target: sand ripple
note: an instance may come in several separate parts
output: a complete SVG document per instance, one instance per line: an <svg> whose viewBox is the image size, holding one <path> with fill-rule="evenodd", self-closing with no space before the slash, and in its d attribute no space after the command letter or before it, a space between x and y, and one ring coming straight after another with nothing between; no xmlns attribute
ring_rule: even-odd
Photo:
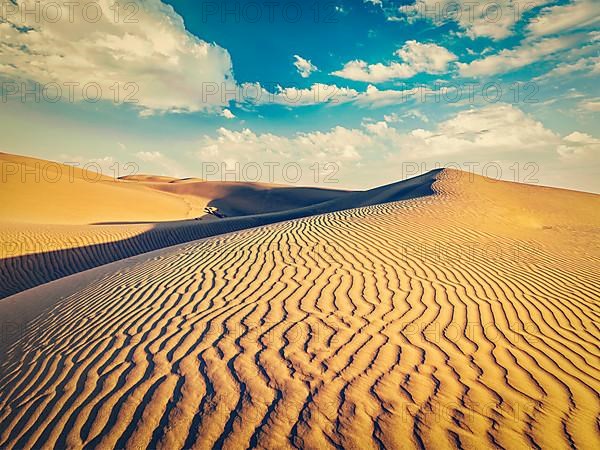
<svg viewBox="0 0 600 450"><path fill-rule="evenodd" d="M599 326L600 288L597 218L578 215L579 208L597 206L599 200L593 196L533 188L549 204L570 195L572 208L562 216L539 201L524 212L530 188L439 179L434 196L325 214L211 238L114 270L41 313L23 332L0 367L0 447L14 448L436 448L599 448L600 376ZM499 211L508 208L513 212L503 219Z"/></svg>

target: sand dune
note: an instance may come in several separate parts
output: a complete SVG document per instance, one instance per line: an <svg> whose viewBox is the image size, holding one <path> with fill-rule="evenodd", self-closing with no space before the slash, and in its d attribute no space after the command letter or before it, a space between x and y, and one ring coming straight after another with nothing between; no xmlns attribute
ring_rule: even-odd
<svg viewBox="0 0 600 450"><path fill-rule="evenodd" d="M260 183L207 182L197 179L180 180L170 177L147 175L125 176L118 180L102 174L63 164L24 156L0 153L0 164L2 187L0 194L0 224L7 223L54 225L85 225L98 223L161 222L196 218L204 215L204 208L209 205L220 207L230 216L265 213L301 207L343 196L347 191L315 188L298 188Z"/></svg>
<svg viewBox="0 0 600 450"><path fill-rule="evenodd" d="M148 176L137 180L148 187L160 191L190 198L201 202L205 205L217 207L221 212L230 217L269 213L300 208L347 196L352 192L340 190L304 187L298 187L261 183L213 181L206 181L195 179L174 180L167 182L160 182L148 181Z"/></svg>
<svg viewBox="0 0 600 450"><path fill-rule="evenodd" d="M600 196L489 180L452 171L443 171L379 189L349 195L288 213L288 218L319 214L214 237L108 265L48 284L0 301L0 317L14 317L15 310L27 310L28 322L3 337L8 353L0 365L0 447L15 448L437 448L599 448L600 302L599 244Z"/></svg>
<svg viewBox="0 0 600 450"><path fill-rule="evenodd" d="M0 298L4 297L55 279L138 254L192 240L252 226L252 221L235 221L223 224L214 223L215 217L205 214L204 207L214 206L231 219L242 216L277 212L304 207L344 196L350 193L341 190L281 186L257 183L206 182L195 178L179 180L175 178L150 175L135 175L123 177L119 180L93 172L58 163L22 156L0 153L2 188L0 195ZM286 219L279 216L255 222L263 224ZM191 220L200 218L202 223Z"/></svg>
<svg viewBox="0 0 600 450"><path fill-rule="evenodd" d="M129 175L120 177L119 180L124 181L131 181L145 183L171 183L179 181L179 179L174 177L163 176L144 174L137 174L135 175ZM202 181L201 179L197 181Z"/></svg>
<svg viewBox="0 0 600 450"><path fill-rule="evenodd" d="M177 220L202 214L203 205L195 206L184 198L156 191L134 183L122 183L108 176L66 165L28 157L0 153L2 188L0 195L0 223L59 224L79 225L100 222L155 221Z"/></svg>
<svg viewBox="0 0 600 450"><path fill-rule="evenodd" d="M182 180L144 175L128 177L129 181L119 181L105 177L101 184L84 181L95 175L77 171L79 177L63 178L53 184L39 174L46 167L64 172L73 169L45 161L6 155L6 159L20 166L22 160L38 170L23 181L18 174L7 176L9 190L3 191L0 199L7 199L0 219L0 299L56 279L135 255L210 236L311 215L431 194L432 174L363 192L261 184L257 183L206 182L193 179ZM227 217L219 220L204 213L203 208L209 205L218 207ZM164 200L171 206L188 205L177 213L162 209ZM117 209L132 209L124 214L110 212L111 205ZM168 220L172 214L181 214L184 220ZM36 223L27 222L27 217L37 215ZM203 216L201 221L189 220L189 216ZM40 183L31 183L37 172ZM74 185L72 179L80 179L80 185ZM90 224L81 223L92 220L102 223ZM50 199L55 193L59 200Z"/></svg>

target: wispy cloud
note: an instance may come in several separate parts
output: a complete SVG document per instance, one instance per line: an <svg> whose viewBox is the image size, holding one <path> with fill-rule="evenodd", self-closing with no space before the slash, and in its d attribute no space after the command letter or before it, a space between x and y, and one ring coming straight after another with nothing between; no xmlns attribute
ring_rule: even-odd
<svg viewBox="0 0 600 450"><path fill-rule="evenodd" d="M298 55L294 55L295 60L294 65L302 78L307 78L314 72L319 69L309 60L305 59Z"/></svg>
<svg viewBox="0 0 600 450"><path fill-rule="evenodd" d="M496 54L493 54L483 58L475 60L469 63L458 63L459 73L463 76L469 77L478 76L483 76L508 72L526 66L550 56L556 54L569 48L581 40L581 37L575 36L564 36L562 37L545 39L535 42L526 42L512 49L505 49Z"/></svg>
<svg viewBox="0 0 600 450"><path fill-rule="evenodd" d="M535 20L529 23L526 30L533 35L538 36L542 36L560 33L566 31L571 32L583 28L596 26L600 24L600 2L593 0L574 0L567 4L557 5L543 8Z"/></svg>
<svg viewBox="0 0 600 450"><path fill-rule="evenodd" d="M332 75L351 80L378 83L396 79L403 79L410 78L419 73L432 73L437 74L446 72L450 63L457 60L457 56L445 48L433 43L420 43L411 39L393 54L403 62L396 62L369 64L362 60L355 60L346 63L342 69L332 72Z"/></svg>

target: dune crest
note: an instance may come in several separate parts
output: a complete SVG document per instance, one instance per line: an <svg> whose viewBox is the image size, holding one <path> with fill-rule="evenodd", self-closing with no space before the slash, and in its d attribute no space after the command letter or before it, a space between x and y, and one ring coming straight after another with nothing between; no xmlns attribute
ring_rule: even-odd
<svg viewBox="0 0 600 450"><path fill-rule="evenodd" d="M54 300L39 307L35 317L10 337L8 355L0 364L0 447L19 448L381 448L599 448L598 419L600 411L599 249L600 195L493 181L448 170L431 175L433 196L422 179L345 197L308 208L314 215L211 238L98 269L95 278L74 290L52 290ZM11 297L9 302L35 308L34 293L43 286Z"/></svg>
<svg viewBox="0 0 600 450"><path fill-rule="evenodd" d="M73 225L81 225L99 222L160 221L174 220L193 217L202 210L201 205L194 206L184 198L149 189L141 184L121 182L105 174L68 165L29 157L0 153L0 164L2 181L0 223L20 224L24 223L46 225L50 224Z"/></svg>
<svg viewBox="0 0 600 450"><path fill-rule="evenodd" d="M154 223L193 219L204 215L204 207L217 206L229 216L235 216L268 213L307 206L337 198L348 192L340 190L317 188L304 188L262 183L206 181L194 178L180 180L172 177L149 175L130 175L116 179L96 171L56 162L0 152L0 177L2 184L0 195L0 224L55 225L86 225L102 223Z"/></svg>
<svg viewBox="0 0 600 450"><path fill-rule="evenodd" d="M53 280L132 256L215 235L302 217L356 207L432 194L431 186L435 179L435 172L371 190L354 192L330 189L235 182L211 182L194 179L182 180L144 175L127 177L131 181L118 181L104 176L101 183L88 181L97 175L56 163L11 155L0 154L20 171L25 163L31 172L23 179L22 173L6 174L8 189L1 192L0 200L7 199L0 221L0 299ZM70 171L72 176L60 178L55 184L46 175L51 169L64 174ZM180 208L179 213L163 209L162 199ZM206 207L217 207L222 220L206 213ZM63 197L51 198L56 189L61 190ZM111 212L111 208L128 211L124 214ZM26 220L28 216L37 217L33 223ZM182 220L174 220L171 214L180 215ZM87 224L92 218L99 223ZM75 185L73 180L79 180L80 185Z"/></svg>

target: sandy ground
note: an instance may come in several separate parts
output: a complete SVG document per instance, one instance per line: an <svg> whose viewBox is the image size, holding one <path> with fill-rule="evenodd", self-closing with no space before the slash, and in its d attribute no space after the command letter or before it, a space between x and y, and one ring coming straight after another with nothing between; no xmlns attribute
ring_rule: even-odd
<svg viewBox="0 0 600 450"><path fill-rule="evenodd" d="M349 192L335 189L303 188L261 183L242 183L205 181L200 179L179 179L149 175L127 176L117 179L91 171L59 163L23 156L0 152L0 179L2 186L0 193L0 224L83 225L174 221L197 218L205 215L204 208L209 205L217 207L228 216L237 216L272 212L302 207L342 196Z"/></svg>
<svg viewBox="0 0 600 450"><path fill-rule="evenodd" d="M341 198L352 193L342 190L285 186L259 183L214 182L197 179L180 179L149 175L128 176L117 179L63 164L24 156L0 153L0 298L75 273L138 254L209 236L282 220L280 216L265 220L236 220L244 217L275 213L309 206ZM228 219L223 223L203 210L208 206L216 207Z"/></svg>
<svg viewBox="0 0 600 450"><path fill-rule="evenodd" d="M0 301L0 317L26 317L16 328L4 327L3 344L8 352L0 364L0 447L17 448L383 448L564 448L599 449L600 377L600 293L599 250L600 195L500 182L446 170L412 182L410 192L427 193L433 180L433 195L364 207L365 203L392 200L405 186L395 185L347 197L334 208L357 207L239 231L135 257L50 283Z"/></svg>
<svg viewBox="0 0 600 450"><path fill-rule="evenodd" d="M3 181L0 199L0 299L53 280L139 254L215 235L311 215L431 194L430 181L406 181L362 192L257 183L209 182L197 179L179 180L167 177L139 175L116 180L56 163L25 157L0 153L0 176ZM216 207L226 218L217 218L204 212L206 206Z"/></svg>
<svg viewBox="0 0 600 450"><path fill-rule="evenodd" d="M182 219L202 214L203 204L193 205L187 198L156 191L138 183L130 182L121 182L107 176L58 163L22 156L0 153L0 161L2 184L0 195L0 223L11 223L79 225L106 222L161 221Z"/></svg>

